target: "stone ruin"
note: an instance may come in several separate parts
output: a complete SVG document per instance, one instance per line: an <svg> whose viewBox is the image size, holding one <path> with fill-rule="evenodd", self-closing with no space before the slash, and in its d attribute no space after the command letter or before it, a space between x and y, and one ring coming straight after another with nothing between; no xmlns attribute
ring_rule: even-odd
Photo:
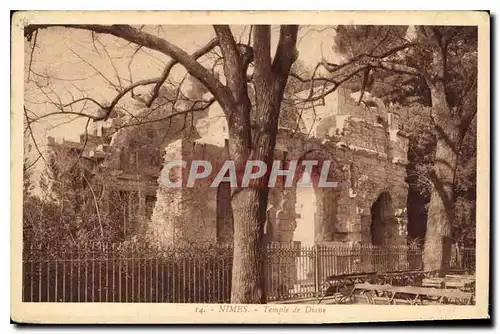
<svg viewBox="0 0 500 334"><path fill-rule="evenodd" d="M406 245L407 229L406 203L408 186L405 181L407 160L408 138L398 128L398 114L388 112L383 103L366 92L361 100L359 94L340 89L319 101L302 105L301 118L296 110L291 122L289 117L280 122L274 160L301 157L305 159L333 160L338 183L337 188L271 188L267 216L266 237L269 242L299 244L303 246L368 244L381 246L390 245ZM188 162L194 159L210 160L214 166L227 159L227 124L220 107L213 103L209 108L188 119L184 117L152 122L137 126L121 127L125 121L116 114L105 124L94 128L90 135L81 135L80 142L58 141L49 137L49 146L70 148L82 151L82 158L93 162L97 169L108 171L104 180L108 185L103 201L112 204L117 195L126 200L121 219L132 224L138 224L132 217L140 217L146 234L150 240L161 246L188 244L231 244L233 231L230 201L231 189L227 184L221 184L218 189L200 185L193 188L166 188L161 181L164 162L181 159ZM153 115L152 110L162 110L160 97L151 108L145 108L136 115ZM194 84L186 95L200 97L207 93Z"/></svg>
<svg viewBox="0 0 500 334"><path fill-rule="evenodd" d="M345 246L362 245L385 246L403 246L407 244L407 192L406 174L408 137L399 130L398 115L388 111L383 103L366 92L361 96L341 88L333 93L314 103L305 103L291 112L285 102L280 121L274 160L333 160L329 175L338 185L333 188L307 187L280 187L270 188L265 237L269 244L292 249L304 249L306 253L291 251L275 260L272 255L266 268L273 268L268 276L269 289L301 289L301 285L310 284L313 279L338 273L343 270L327 264L332 258L319 256L320 262L316 263L310 250L316 246L316 253L324 246ZM213 188L202 182L196 182L194 188L169 188L164 185L162 173L165 163L175 160L184 160L188 167L177 172L179 177L185 177L191 160L209 160L217 169L228 157L228 138L227 123L220 107L215 104L191 117L166 117L207 94L195 81L185 94L188 100L167 108L170 97L166 91L150 109L135 105L130 108L139 110L131 120L117 113L104 124L97 124L92 133L80 136L80 142L58 141L49 137L49 147L70 150L80 155L103 185L101 198L103 210L123 222L124 236L132 234L145 236L150 242L160 247L191 245L231 245L233 237L233 215L230 203L231 189L228 183L221 183L218 188ZM374 270L372 259L361 256L356 268L366 271ZM391 255L388 261L403 269L407 258ZM147 120L139 125L122 127L137 120ZM309 90L296 93L299 98L307 95Z"/></svg>

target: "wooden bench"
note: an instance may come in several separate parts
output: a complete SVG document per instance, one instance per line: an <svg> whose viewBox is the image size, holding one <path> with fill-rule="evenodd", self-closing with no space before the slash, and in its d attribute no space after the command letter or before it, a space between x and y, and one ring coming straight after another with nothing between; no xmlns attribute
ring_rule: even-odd
<svg viewBox="0 0 500 334"><path fill-rule="evenodd" d="M422 271L401 271L397 272L378 273L378 279L379 277L377 284L404 285L404 286L411 285L418 285L422 279L432 274L431 273Z"/></svg>
<svg viewBox="0 0 500 334"><path fill-rule="evenodd" d="M352 299L358 296L363 296L368 303L372 304L376 304L379 302L386 304L409 304L413 305L418 304L422 304L426 300L436 300L440 303L457 304L472 304L473 300L473 293L465 292L457 290L448 290L422 287L408 286L403 286L381 285L366 283L355 284L349 295L346 298Z"/></svg>
<svg viewBox="0 0 500 334"><path fill-rule="evenodd" d="M452 278L458 279L462 279L475 280L475 275L461 275L449 274L445 276L447 277L445 278L449 278L454 279Z"/></svg>
<svg viewBox="0 0 500 334"><path fill-rule="evenodd" d="M472 277L447 277L443 278L427 278L422 280L422 287L432 287L444 289L457 289L470 291L474 289L475 279Z"/></svg>
<svg viewBox="0 0 500 334"><path fill-rule="evenodd" d="M346 288L355 284L356 283L363 283L372 281L376 280L377 274L376 272L363 272L365 273L349 274L333 275L326 277L326 278L322 285L322 290L324 297L328 297L340 292Z"/></svg>
<svg viewBox="0 0 500 334"><path fill-rule="evenodd" d="M413 271L402 271L386 272L382 273L373 271L371 272L366 272L335 275L327 276L322 285L322 296L317 304L320 304L326 298L335 299L339 302L345 301L355 283L362 283L400 285L419 285L424 277L434 276L435 272L427 272L419 270L415 270Z"/></svg>

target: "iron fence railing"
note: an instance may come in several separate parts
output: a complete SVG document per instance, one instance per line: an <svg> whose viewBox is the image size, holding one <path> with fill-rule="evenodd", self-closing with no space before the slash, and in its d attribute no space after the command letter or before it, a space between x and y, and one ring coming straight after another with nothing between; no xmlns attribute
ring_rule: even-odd
<svg viewBox="0 0 500 334"><path fill-rule="evenodd" d="M158 251L108 249L104 251L81 249L54 254L33 250L25 251L23 262L23 301L38 302L142 302L215 303L224 302L229 299L232 261L232 249L225 247L217 247L203 250L173 249Z"/></svg>
<svg viewBox="0 0 500 334"><path fill-rule="evenodd" d="M475 248L469 247L452 247L452 254L450 263L450 267L455 268L465 269L467 271L472 273L475 272L476 264L476 255Z"/></svg>
<svg viewBox="0 0 500 334"><path fill-rule="evenodd" d="M25 249L23 253L23 301L28 302L153 302L198 303L225 303L230 301L232 261L233 251L231 247L217 246L218 247L174 248L165 250L123 249L108 247L104 249L91 248L77 249L54 252L37 249ZM270 244L267 249L265 259L266 294L269 302L296 298L315 297L322 293L322 284L328 276L356 273L405 271L418 270L422 268L422 251L418 248L398 246L389 247L359 246L346 247L326 246L301 247L295 244ZM476 264L470 250L462 254L461 263L471 266Z"/></svg>
<svg viewBox="0 0 500 334"><path fill-rule="evenodd" d="M315 297L321 294L324 281L330 276L360 273L406 271L422 269L422 250L417 248L402 246L379 247L368 245L347 246L343 247L326 245L322 246L302 247L291 244L271 244L268 248L268 253L266 269L268 301L274 301L297 298Z"/></svg>

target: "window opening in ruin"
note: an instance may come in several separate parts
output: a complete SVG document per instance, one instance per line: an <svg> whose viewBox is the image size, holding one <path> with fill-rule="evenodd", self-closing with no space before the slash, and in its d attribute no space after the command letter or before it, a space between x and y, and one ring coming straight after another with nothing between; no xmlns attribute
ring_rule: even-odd
<svg viewBox="0 0 500 334"><path fill-rule="evenodd" d="M156 197L151 195L146 195L145 202L145 209L146 219L150 220L154 209L154 208L156 201Z"/></svg>
<svg viewBox="0 0 500 334"><path fill-rule="evenodd" d="M389 240L391 237L390 233L391 229L391 224L393 216L392 207L392 201L391 197L388 192L383 192L373 204L371 208L371 218L372 216L371 228L372 244L376 246L383 246L389 244Z"/></svg>
<svg viewBox="0 0 500 334"><path fill-rule="evenodd" d="M216 207L216 239L217 243L227 244L232 243L233 238L234 230L233 214L231 204L231 188L229 182L221 182L217 190Z"/></svg>
<svg viewBox="0 0 500 334"><path fill-rule="evenodd" d="M301 242L299 243L305 247L310 247L314 245L315 222L315 218L317 207L317 202L315 190L311 187L305 188L296 188L296 199L295 210L297 215L295 228L293 232L293 241Z"/></svg>
<svg viewBox="0 0 500 334"><path fill-rule="evenodd" d="M354 168L354 164L355 163L351 162L349 164L349 172L350 188L354 190L355 186L355 181Z"/></svg>
<svg viewBox="0 0 500 334"><path fill-rule="evenodd" d="M135 191L131 191L119 190L119 201L120 205L117 206L116 209L120 210L121 222L122 223L121 230L123 237L125 238L135 232L137 226L136 225L139 213L140 205L140 201L139 192Z"/></svg>

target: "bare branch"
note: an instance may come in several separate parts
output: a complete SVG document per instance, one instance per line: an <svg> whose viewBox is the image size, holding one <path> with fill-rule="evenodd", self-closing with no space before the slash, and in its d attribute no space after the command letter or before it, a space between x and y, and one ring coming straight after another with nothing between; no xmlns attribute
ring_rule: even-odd
<svg viewBox="0 0 500 334"><path fill-rule="evenodd" d="M272 72L271 64L270 47L270 26L255 25L253 35L254 33L254 52L255 66L256 76L263 77ZM256 73L261 73L264 75L259 75Z"/></svg>
<svg viewBox="0 0 500 334"><path fill-rule="evenodd" d="M91 32L92 45L96 53L100 56L101 56L101 55L95 43L97 34L95 32Z"/></svg>
<svg viewBox="0 0 500 334"><path fill-rule="evenodd" d="M33 141L35 148L37 151L42 160L47 164L47 162L40 149L38 145L34 136L33 131L31 126L31 122L28 116L27 115L27 109L25 105L24 108L24 112L26 119L27 123L27 127L29 131L30 136Z"/></svg>
<svg viewBox="0 0 500 334"><path fill-rule="evenodd" d="M230 29L228 25L215 25L214 29L217 35L224 60L224 73L227 81L227 85L233 94L234 99L237 101L242 99L247 94L246 77L246 68L243 68L243 62L238 50L238 47Z"/></svg>
<svg viewBox="0 0 500 334"><path fill-rule="evenodd" d="M92 102L98 106L102 109L106 109L107 108L92 98L88 97L84 97L75 100L69 103L62 105L59 106L62 108L63 108L71 106L74 104L84 101L88 101Z"/></svg>
<svg viewBox="0 0 500 334"><path fill-rule="evenodd" d="M90 67L97 73L112 87L117 91L120 91L120 87L113 82L108 78L96 67L90 62L81 56L75 51L70 47L67 45L65 46L78 58Z"/></svg>
<svg viewBox="0 0 500 334"><path fill-rule="evenodd" d="M327 27L319 29L310 28L307 32L298 39L297 44L297 45L301 45L300 44L305 37L311 32L321 33L328 30L332 30L336 31L338 30L334 27L331 26ZM299 28L304 28L306 26L302 26ZM301 30L303 29L299 29Z"/></svg>
<svg viewBox="0 0 500 334"><path fill-rule="evenodd" d="M50 79L62 81L70 81L68 82L75 81L83 81L94 77L100 74L98 73L94 73L88 76L76 78L64 78L52 75L52 73L50 76L42 74L39 73L32 69L31 68L31 73L35 74L35 75L44 79Z"/></svg>
<svg viewBox="0 0 500 334"><path fill-rule="evenodd" d="M30 59L28 69L28 80L30 79L31 67L32 69L33 56L36 46L37 39L38 35L38 32L35 32L35 35L33 41L33 46L30 55Z"/></svg>
<svg viewBox="0 0 500 334"><path fill-rule="evenodd" d="M159 80L154 87L151 99L148 101L147 106L150 107L154 101L158 96L160 88L164 83L168 77L172 68L179 62L175 60L171 60L166 66ZM213 39L208 42L205 46L195 52L190 56L195 59L196 60L210 51L219 44L217 39Z"/></svg>
<svg viewBox="0 0 500 334"><path fill-rule="evenodd" d="M120 89L123 89L123 87L121 79L118 71L106 47L96 35L96 39L103 49L111 65L115 73L116 78L117 78Z"/></svg>
<svg viewBox="0 0 500 334"><path fill-rule="evenodd" d="M91 184L85 176L83 172L81 173L82 177L86 182L91 192L96 210L97 215L100 229L101 242L102 241L103 243L104 239L104 234L103 227L102 223L101 216L97 199L95 193Z"/></svg>
<svg viewBox="0 0 500 334"><path fill-rule="evenodd" d="M26 171L27 171L33 167L42 157L42 156L40 153L37 158L27 166L24 167Z"/></svg>
<svg viewBox="0 0 500 334"><path fill-rule="evenodd" d="M273 62L272 67L273 73L277 75L279 80L286 80L288 76L291 65L295 62L298 57L298 52L296 49L296 42L297 38L298 26L292 25L284 25L280 27L280 35L276 52Z"/></svg>
<svg viewBox="0 0 500 334"><path fill-rule="evenodd" d="M75 160L75 161L69 169L70 170L74 168L76 164L80 161L81 157L82 157L85 150L86 146L88 142L88 127L90 123L91 118L88 118L85 127L85 137L83 145L78 155Z"/></svg>
<svg viewBox="0 0 500 334"><path fill-rule="evenodd" d="M251 38L253 29L253 25L251 25L249 31L247 42L247 45L250 45L251 41Z"/></svg>
<svg viewBox="0 0 500 334"><path fill-rule="evenodd" d="M325 61L327 60L323 60L322 63L325 68L326 69L331 72L337 71L345 67L355 64L367 63L371 61L380 60L384 59L401 51L416 45L415 43L406 43L395 47L387 51L380 55L374 55L373 53L375 50L371 53L360 53L356 55L347 61L340 65L332 64Z"/></svg>
<svg viewBox="0 0 500 334"><path fill-rule="evenodd" d="M352 71L342 71L343 76L340 76L339 73L335 73L341 78L333 79L324 80L326 79L322 77L323 83L324 81L322 92L319 94L314 94L316 93L314 84L315 80L314 76L316 72L316 69L310 80L311 83L308 96L304 98L297 98L298 103L311 102L317 101L322 99L326 96L335 91L339 86L353 77L364 70L366 66L353 67Z"/></svg>
<svg viewBox="0 0 500 334"><path fill-rule="evenodd" d="M198 106L195 104L191 107L187 109L178 111L164 117L148 120L140 120L137 122L131 122L123 125L118 128L118 129L125 128L133 126L141 125L169 120L177 116L184 115L195 112L199 111L203 111L210 107L216 100L213 98L205 102L202 105Z"/></svg>
<svg viewBox="0 0 500 334"><path fill-rule="evenodd" d="M133 82L131 66L136 54L141 50L142 46L138 46L134 52L133 53L128 63L129 76L129 80L131 84ZM135 94L133 89L131 89L131 95L134 99Z"/></svg>
<svg viewBox="0 0 500 334"><path fill-rule="evenodd" d="M393 72L402 74L406 74L416 76L423 75L420 71L413 67L406 65L397 63L380 61L373 61L375 62L370 62L368 65L372 67L384 69Z"/></svg>
<svg viewBox="0 0 500 334"><path fill-rule="evenodd" d="M184 66L188 72L205 85L210 92L215 96L223 108L223 110L231 110L234 104L231 93L213 74L194 59L182 49L166 40L145 32L139 30L128 25L113 25L109 26L105 25L29 25L25 27L24 35L28 37L36 30L46 28L57 26L93 31L112 35L124 39L128 41L163 53L176 60Z"/></svg>
<svg viewBox="0 0 500 334"><path fill-rule="evenodd" d="M130 91L137 87L149 85L157 83L161 78L150 78L152 79L147 79L138 81L134 83L133 83L124 89L114 98L110 104L110 105L105 108L106 112L105 114L98 118L94 119L94 121L105 120L107 120L111 114L114 108L123 97Z"/></svg>
<svg viewBox="0 0 500 334"><path fill-rule="evenodd" d="M371 69L371 67L368 67L364 69L363 74L363 80L360 95L359 99L357 103L360 104L363 98L365 91L367 87L368 82Z"/></svg>

